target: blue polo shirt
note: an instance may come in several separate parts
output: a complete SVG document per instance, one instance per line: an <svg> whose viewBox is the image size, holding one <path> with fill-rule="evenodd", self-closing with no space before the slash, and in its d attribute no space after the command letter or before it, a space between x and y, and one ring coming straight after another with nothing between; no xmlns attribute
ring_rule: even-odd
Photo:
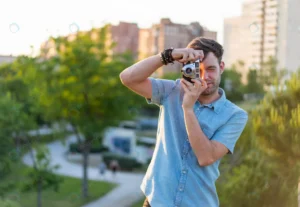
<svg viewBox="0 0 300 207"><path fill-rule="evenodd" d="M219 203L215 182L219 176L219 168L220 159L208 166L200 166L189 142L187 132L185 126L182 105L184 91L181 86L180 79L175 80L177 81L151 78L152 87L152 98L146 101L150 104L157 104L160 108L156 145L153 156L141 185L141 189L147 198L152 207L172 207L176 206L187 207L218 207ZM221 96L218 100L210 104L203 105L197 101L194 106L194 112L203 131L208 139L217 141L223 144L233 153L235 144L242 132L246 124L248 117L247 112L243 110L228 100L226 98L224 90L219 87L219 92Z"/></svg>

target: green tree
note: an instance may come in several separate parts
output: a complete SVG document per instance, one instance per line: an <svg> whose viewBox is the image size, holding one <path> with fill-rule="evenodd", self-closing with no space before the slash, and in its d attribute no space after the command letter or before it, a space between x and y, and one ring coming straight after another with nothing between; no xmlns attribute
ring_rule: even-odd
<svg viewBox="0 0 300 207"><path fill-rule="evenodd" d="M30 183L23 189L37 188L38 206L41 207L41 194L42 188L56 187L58 186L59 178L51 172L55 169L49 165L50 161L50 157L46 150L37 149L37 156L34 156L33 151L33 143L29 139L28 131L34 129L38 129L37 117L41 116L42 110L38 102L38 94L39 94L37 73L39 72L37 66L37 61L36 59L23 56L19 56L13 63L4 65L0 67L0 71L1 77L0 81L1 85L0 91L2 98L0 101L0 123L1 131L0 136L2 150L0 152L4 154L8 152L9 156L7 158L4 163L8 166L11 161L21 161L19 160L21 153L21 145L20 141L22 137L24 151L29 149L25 147L29 147L34 165L34 170L30 170L29 175L28 173ZM16 149L13 149L14 145L14 140L16 144ZM0 159L4 156L0 155ZM5 185L3 189L7 188Z"/></svg>
<svg viewBox="0 0 300 207"><path fill-rule="evenodd" d="M236 153L228 159L233 165L226 164L220 167L225 173L218 183L218 187L222 206L229 206L233 207L244 206L279 207L286 206L297 207L297 190L300 174L299 150L300 138L300 123L299 119L300 115L300 85L299 83L300 71L292 76L292 78L283 85L277 85L276 92L268 93L260 104L252 111L246 128L239 140L236 147Z"/></svg>
<svg viewBox="0 0 300 207"><path fill-rule="evenodd" d="M268 89L270 85L276 85L280 83L282 79L286 74L286 70L281 68L278 68L278 63L277 59L274 58L276 57L270 56L268 60L262 63L261 67L262 68L258 70L258 74L259 82Z"/></svg>
<svg viewBox="0 0 300 207"><path fill-rule="evenodd" d="M43 68L44 73L43 78L45 84L41 86L44 90L40 97L43 107L47 108L46 115L47 119L65 120L73 125L76 130L84 136L83 142L79 141L82 148L83 164L82 197L88 197L87 172L89 152L92 144L101 142L102 138L100 135L107 126L115 125L121 120L132 118L137 114L141 105L147 103L142 99L135 95L121 84L119 77L120 72L127 67L133 64L133 56L128 53L117 55L109 55L112 46L107 44L107 27L99 29L93 29L87 32L78 32L75 36L74 40L70 40L66 37L58 37L51 40L55 42L57 55L50 59L41 63L40 67Z"/></svg>
<svg viewBox="0 0 300 207"><path fill-rule="evenodd" d="M222 75L220 85L221 88L225 89L226 93L226 97L230 100L234 102L242 101L243 99L243 85L241 81L241 74L237 71L235 67L231 68L233 69L225 69Z"/></svg>
<svg viewBox="0 0 300 207"><path fill-rule="evenodd" d="M253 69L250 69L247 75L247 85L245 87L245 92L248 93L263 94L264 92L263 85L259 82L259 78L257 72L258 74L257 70Z"/></svg>
<svg viewBox="0 0 300 207"><path fill-rule="evenodd" d="M25 172L26 176L30 178L28 182L27 183L23 183L21 187L24 192L29 191L33 190L31 189L36 189L37 195L37 207L41 207L42 205L42 191L46 189L52 188L56 193L59 189L59 185L63 181L61 177L55 174L54 171L58 169L60 167L57 165L52 166L51 163L51 157L48 148L42 146L38 146L36 150L36 155L34 155L34 152L32 146L30 146L30 151L33 162L33 168L27 168L29 169Z"/></svg>

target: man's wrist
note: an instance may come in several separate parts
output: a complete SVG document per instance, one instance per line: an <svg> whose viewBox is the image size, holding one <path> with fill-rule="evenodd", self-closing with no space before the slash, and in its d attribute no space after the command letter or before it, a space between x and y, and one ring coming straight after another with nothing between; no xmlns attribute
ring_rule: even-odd
<svg viewBox="0 0 300 207"><path fill-rule="evenodd" d="M182 106L184 112L187 113L192 113L190 112L194 113L194 111L192 107L190 107Z"/></svg>
<svg viewBox="0 0 300 207"><path fill-rule="evenodd" d="M172 63L174 63L174 59L172 55L173 48L172 47L168 49L166 49L160 53L161 62L165 65L169 64L170 63L174 64Z"/></svg>

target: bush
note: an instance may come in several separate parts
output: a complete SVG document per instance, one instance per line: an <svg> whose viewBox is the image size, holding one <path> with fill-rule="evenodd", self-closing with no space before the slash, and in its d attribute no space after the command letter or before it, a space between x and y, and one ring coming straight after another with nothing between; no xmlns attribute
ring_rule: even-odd
<svg viewBox="0 0 300 207"><path fill-rule="evenodd" d="M106 153L102 154L103 161L105 162L108 167L110 163L113 160L117 160L121 169L122 170L131 171L137 168L143 167L142 166L142 164L138 162L135 158L127 157L110 153Z"/></svg>
<svg viewBox="0 0 300 207"><path fill-rule="evenodd" d="M98 153L107 152L110 150L107 147L99 145L100 146L92 146L90 150L90 153ZM74 153L82 153L82 149L80 149L80 147L78 143L71 143L69 146L69 152Z"/></svg>
<svg viewBox="0 0 300 207"><path fill-rule="evenodd" d="M10 200L6 199L0 199L0 206L3 207L20 207L20 204L15 201Z"/></svg>

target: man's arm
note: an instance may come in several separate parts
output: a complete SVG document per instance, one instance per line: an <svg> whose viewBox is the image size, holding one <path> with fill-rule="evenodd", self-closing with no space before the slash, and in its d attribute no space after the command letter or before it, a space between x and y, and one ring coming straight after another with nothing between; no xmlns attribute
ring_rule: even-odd
<svg viewBox="0 0 300 207"><path fill-rule="evenodd" d="M121 72L120 75L121 82L127 87L136 93L146 98L152 98L152 88L150 79L148 77L160 67L164 65L162 63L159 55L155 55L140 61ZM191 48L180 48L172 50L172 58L176 61L181 62L194 61L199 58L203 59L204 55L202 50L195 50Z"/></svg>
<svg viewBox="0 0 300 207"><path fill-rule="evenodd" d="M120 78L122 83L127 87L136 93L146 98L151 98L152 94L152 89L151 82L148 77L160 67L163 65L160 59L160 55L154 55L135 64L129 67L120 73Z"/></svg>
<svg viewBox="0 0 300 207"><path fill-rule="evenodd" d="M228 149L222 144L220 142L214 141L209 140L203 132L194 113L193 109L189 109L183 108L184 114L184 118L187 131L190 143L193 150L197 158L198 162L200 166L205 166L213 164L216 161L228 153Z"/></svg>

